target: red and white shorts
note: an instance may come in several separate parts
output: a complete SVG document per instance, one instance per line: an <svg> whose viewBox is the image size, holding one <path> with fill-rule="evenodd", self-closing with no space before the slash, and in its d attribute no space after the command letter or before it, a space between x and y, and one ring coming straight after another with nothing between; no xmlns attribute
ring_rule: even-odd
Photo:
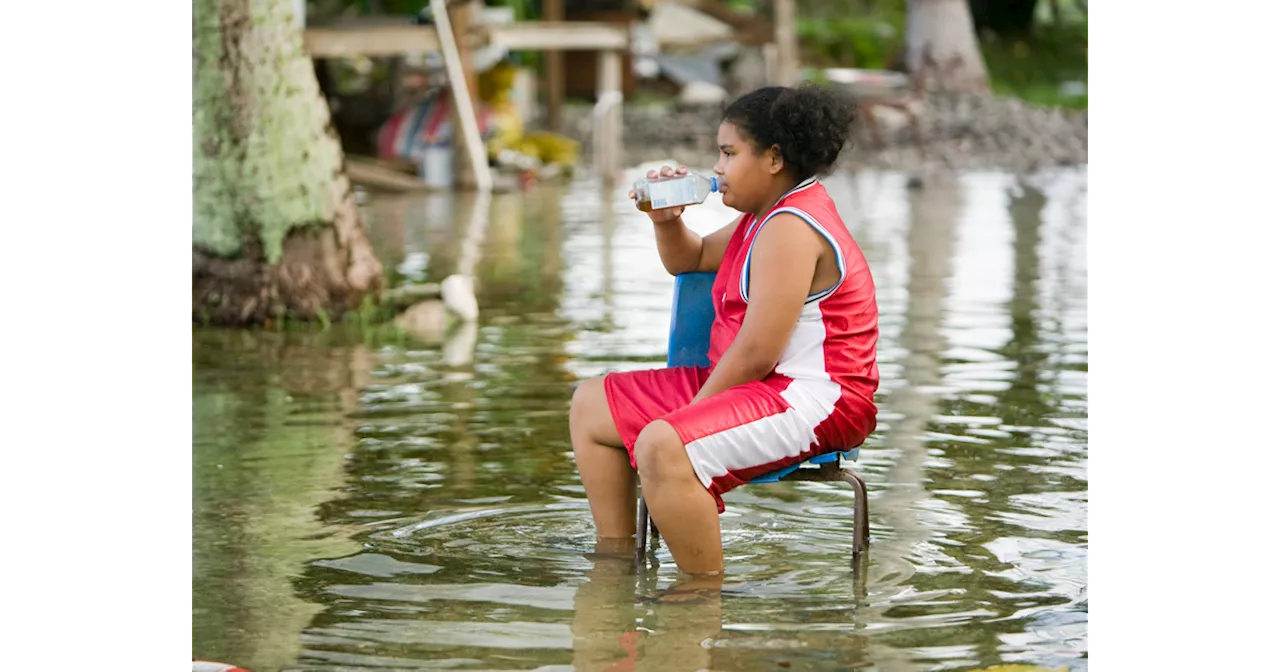
<svg viewBox="0 0 1280 672"><path fill-rule="evenodd" d="M720 512L725 511L721 495L758 477L826 452L851 449L860 445L875 425L875 406L844 394L832 381L803 381L773 374L762 380L736 386L690 406L692 400L710 375L710 367L673 367L608 374L604 380L604 390L614 423L635 468L634 444L642 428L660 418L673 426L683 443L696 475L712 495Z"/></svg>

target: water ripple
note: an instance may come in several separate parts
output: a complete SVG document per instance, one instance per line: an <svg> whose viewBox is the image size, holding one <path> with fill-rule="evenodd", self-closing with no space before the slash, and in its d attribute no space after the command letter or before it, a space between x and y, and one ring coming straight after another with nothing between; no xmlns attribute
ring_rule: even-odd
<svg viewBox="0 0 1280 672"><path fill-rule="evenodd" d="M195 651L254 669L327 670L446 669L682 669L734 670L969 669L1013 662L1087 669L1088 352L1083 171L1063 171L1037 187L998 173L975 174L913 192L894 174L835 175L825 181L873 268L881 310L879 420L856 465L870 490L872 551L861 575L850 569L854 496L845 483L802 482L743 487L728 494L721 524L728 573L723 598L677 605L661 599L680 578L664 543L652 553L658 567L637 575L629 559L594 555L594 527L571 453L566 418L574 382L603 372L659 366L664 359L672 283L653 251L653 227L616 195L602 195L589 179L496 197L483 253L482 314L471 362L445 364L443 346L345 336L197 331L194 337ZM468 202L416 197L371 199L371 236L397 235L387 254L415 255L413 272L433 282L447 269ZM734 215L714 198L686 215L691 227L706 234ZM260 646L264 641L297 642L296 648Z"/></svg>

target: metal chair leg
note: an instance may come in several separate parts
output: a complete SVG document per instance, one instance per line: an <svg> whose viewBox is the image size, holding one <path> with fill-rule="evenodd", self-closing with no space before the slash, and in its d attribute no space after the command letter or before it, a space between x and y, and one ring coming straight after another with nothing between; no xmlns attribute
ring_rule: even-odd
<svg viewBox="0 0 1280 672"><path fill-rule="evenodd" d="M644 555L646 551L647 543L647 534L649 530L650 524L648 509L647 505L643 496L639 496L636 531L635 563L638 568L644 566Z"/></svg>
<svg viewBox="0 0 1280 672"><path fill-rule="evenodd" d="M659 530L649 515L647 504L641 494L638 502L637 513L635 561L638 568L644 565L644 558L648 545L648 534L650 532L655 543L660 540Z"/></svg>
<svg viewBox="0 0 1280 672"><path fill-rule="evenodd" d="M869 547L869 526L867 489L864 481L856 472L844 468L839 476L854 488L855 496L855 509L853 539L853 560L856 564Z"/></svg>

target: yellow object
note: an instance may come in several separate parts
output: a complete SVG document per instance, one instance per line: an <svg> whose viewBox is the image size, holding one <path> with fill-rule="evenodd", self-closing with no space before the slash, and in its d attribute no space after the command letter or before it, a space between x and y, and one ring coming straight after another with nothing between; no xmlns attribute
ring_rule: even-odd
<svg viewBox="0 0 1280 672"><path fill-rule="evenodd" d="M562 135L547 132L535 131L522 138L512 149L537 158L545 164L552 164L573 165L579 160L580 152L580 147L579 143Z"/></svg>
<svg viewBox="0 0 1280 672"><path fill-rule="evenodd" d="M486 141L486 149L491 157L496 157L502 150L514 148L524 135L524 127L523 122L513 101L506 101L490 102L488 106L491 114L489 121L490 136Z"/></svg>
<svg viewBox="0 0 1280 672"><path fill-rule="evenodd" d="M491 112L490 122L491 136L486 143L486 150L492 158L504 150L512 150L539 160L544 164L574 165L578 162L580 155L580 143L562 135L545 132L534 132L526 135L523 121L511 96L518 68L506 61L501 61L479 76L479 95Z"/></svg>
<svg viewBox="0 0 1280 672"><path fill-rule="evenodd" d="M491 158L497 157L502 150L512 148L522 137L524 133L523 120L510 96L515 80L516 68L508 62L501 61L478 76L478 95L490 110L490 136L485 143L487 152Z"/></svg>
<svg viewBox="0 0 1280 672"><path fill-rule="evenodd" d="M478 91L480 99L485 102L491 104L510 101L511 93L514 86L517 68L507 61L500 61L491 68L478 76Z"/></svg>

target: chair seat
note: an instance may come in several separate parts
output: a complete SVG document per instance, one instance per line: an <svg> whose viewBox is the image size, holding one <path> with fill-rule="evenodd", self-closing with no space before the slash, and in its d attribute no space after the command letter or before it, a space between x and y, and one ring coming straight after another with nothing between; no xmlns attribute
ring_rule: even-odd
<svg viewBox="0 0 1280 672"><path fill-rule="evenodd" d="M804 461L752 479L749 483L756 484L777 482L806 465L819 465L834 462L841 459L852 462L857 460L860 448L855 448L848 451L840 451L821 454Z"/></svg>

